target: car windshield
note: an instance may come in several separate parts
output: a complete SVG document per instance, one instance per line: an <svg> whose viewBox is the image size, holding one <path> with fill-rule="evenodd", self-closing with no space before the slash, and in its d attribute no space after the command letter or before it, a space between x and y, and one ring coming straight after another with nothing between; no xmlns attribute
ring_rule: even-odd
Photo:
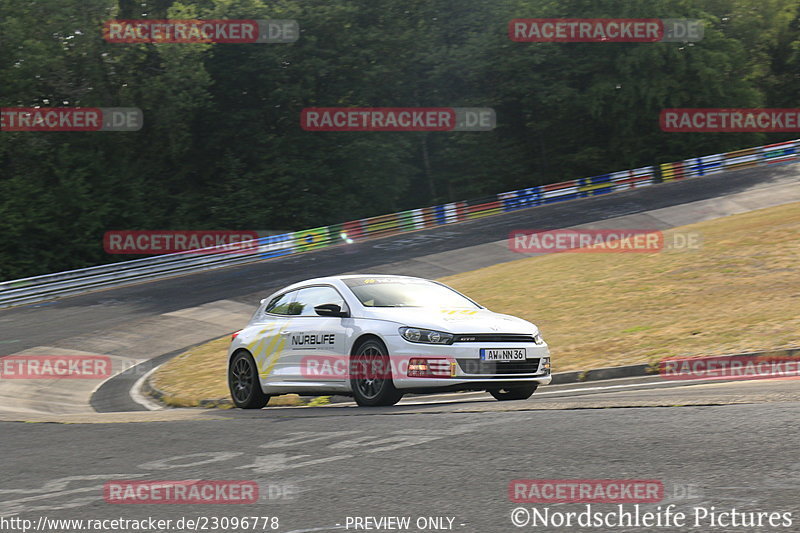
<svg viewBox="0 0 800 533"><path fill-rule="evenodd" d="M392 278L368 278L353 278L344 280L346 284L362 304L367 307L408 307L480 309L477 304L446 286L425 280L411 280Z"/></svg>

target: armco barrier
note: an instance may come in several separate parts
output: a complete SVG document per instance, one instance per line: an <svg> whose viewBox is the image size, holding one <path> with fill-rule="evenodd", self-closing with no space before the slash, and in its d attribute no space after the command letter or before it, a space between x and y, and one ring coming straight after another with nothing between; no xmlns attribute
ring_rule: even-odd
<svg viewBox="0 0 800 533"><path fill-rule="evenodd" d="M800 158L800 139L780 143L690 159L678 162L661 164L658 170L654 167L645 167L501 193L488 197L411 210L258 239L258 249L232 254L214 253L213 248L187 253L170 254L15 280L0 283L0 308L32 303L113 287L255 262L286 255L312 251L334 245L356 242L481 218L521 209L652 185L656 183L704 176L728 170L755 166L797 162Z"/></svg>
<svg viewBox="0 0 800 533"><path fill-rule="evenodd" d="M762 147L763 159L766 164L794 162L798 159L798 152L800 152L800 140L799 140L769 145Z"/></svg>

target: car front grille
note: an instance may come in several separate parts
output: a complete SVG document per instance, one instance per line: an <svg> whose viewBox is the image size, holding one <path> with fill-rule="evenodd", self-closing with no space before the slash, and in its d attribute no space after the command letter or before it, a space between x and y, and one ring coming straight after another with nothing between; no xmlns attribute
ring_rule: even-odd
<svg viewBox="0 0 800 533"><path fill-rule="evenodd" d="M457 359L457 362L462 372L472 375L498 375L521 374L529 374L533 375L537 374L540 363L540 358L531 358L524 361L511 361L507 362L495 361L485 361L477 359Z"/></svg>
<svg viewBox="0 0 800 533"><path fill-rule="evenodd" d="M454 343L463 342L483 342L487 343L502 342L533 343L535 343L533 335L521 334L457 334L454 339Z"/></svg>

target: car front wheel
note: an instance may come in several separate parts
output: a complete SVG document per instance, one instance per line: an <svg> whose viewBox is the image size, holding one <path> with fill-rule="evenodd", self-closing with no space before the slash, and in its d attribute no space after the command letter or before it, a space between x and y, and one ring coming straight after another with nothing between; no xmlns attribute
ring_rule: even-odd
<svg viewBox="0 0 800 533"><path fill-rule="evenodd" d="M530 398L539 385L535 384L528 384L518 385L487 390L493 397L499 401L522 400Z"/></svg>
<svg viewBox="0 0 800 533"><path fill-rule="evenodd" d="M350 381L354 399L359 406L373 407L395 405L404 395L394 387L392 376L388 351L383 343L376 339L369 339L358 346L350 361Z"/></svg>
<svg viewBox="0 0 800 533"><path fill-rule="evenodd" d="M248 352L240 351L234 355L229 367L228 374L228 383L231 396L236 407L244 409L261 409L269 402L269 396L264 393L261 387L256 364L252 356Z"/></svg>

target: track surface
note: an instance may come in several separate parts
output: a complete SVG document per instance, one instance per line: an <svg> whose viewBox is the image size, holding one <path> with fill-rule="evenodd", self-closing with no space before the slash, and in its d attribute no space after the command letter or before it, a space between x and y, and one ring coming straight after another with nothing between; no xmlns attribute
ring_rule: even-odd
<svg viewBox="0 0 800 533"><path fill-rule="evenodd" d="M658 531L800 531L800 469L795 460L800 427L795 422L800 414L800 388L796 379L737 382L670 383L654 378L635 378L577 385L544 387L528 401L496 402L483 393L408 398L393 408L363 409L342 405L317 408L272 408L258 411L170 410L154 412L10 415L0 410L0 419L58 423L0 422L0 517L79 519L278 516L280 532L344 531L348 517L393 516L444 517L443 529L412 527L404 531L502 532L520 530L511 523L511 511L520 506L560 512L585 510L585 504L513 504L507 494L512 479L649 479L662 481L666 494L661 506L673 503L690 516L694 507L791 513L792 526L775 528L709 527L662 528ZM272 289L300 279L349 271L365 271L426 255L505 239L511 229L566 227L701 200L796 179L796 166L748 170L520 211L487 219L241 267L117 289L0 312L0 340L7 353L95 334L159 314L226 299L253 304ZM112 505L103 501L103 483L114 480L251 480L260 483L263 500L250 505ZM132 372L98 391L93 400L103 410L129 409L126 391L138 373ZM522 528L541 531L584 531L567 526ZM595 531L654 531L650 528L591 528ZM77 527L49 527L48 531L78 531ZM615 506L595 504L595 510L612 511ZM0 522L0 533L16 531ZM144 531L186 531L174 527Z"/></svg>
<svg viewBox="0 0 800 533"><path fill-rule="evenodd" d="M180 410L158 413L129 413L165 421L109 424L36 424L0 423L6 466L0 486L0 516L16 515L36 521L40 516L67 519L151 517L176 520L182 516L279 516L281 532L342 530L348 516L442 516L454 518L452 531L479 532L515 531L509 515L518 505L510 502L506 490L512 479L649 479L663 482L666 504L673 503L689 514L695 506L727 510L793 512L795 526L800 520L800 469L795 460L800 427L792 422L800 415L800 394L795 379L660 387L648 382L614 389L557 391L521 402L495 402L473 395L451 403L369 410L346 407L268 409L256 412ZM102 483L111 480L253 480L265 490L290 489L291 497L244 505L112 505L102 500ZM769 531L749 528L668 528L661 531ZM550 505L551 511L582 511L585 504ZM646 528L607 528L602 531L651 531ZM538 528L542 531L576 531L580 528ZM546 504L523 504L542 511ZM596 509L611 510L613 505L598 505ZM626 379L605 386L626 385Z"/></svg>

